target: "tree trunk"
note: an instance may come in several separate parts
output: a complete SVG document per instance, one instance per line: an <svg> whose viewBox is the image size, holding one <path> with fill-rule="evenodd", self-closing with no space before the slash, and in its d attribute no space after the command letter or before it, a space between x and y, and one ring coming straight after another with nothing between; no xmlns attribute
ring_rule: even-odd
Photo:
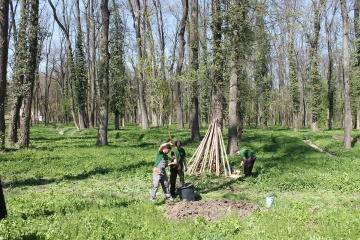
<svg viewBox="0 0 360 240"><path fill-rule="evenodd" d="M334 127L334 110L335 93L336 89L335 82L333 74L334 70L333 49L332 51L333 42L331 42L331 30L333 27L334 17L337 10L337 9L338 8L334 7L332 19L331 19L330 23L327 22L327 18L325 18L326 36L327 47L328 53L328 65L327 80L328 90L327 94L328 106L328 129L333 131Z"/></svg>
<svg viewBox="0 0 360 240"><path fill-rule="evenodd" d="M343 75L344 81L344 106L345 110L344 129L344 149L351 149L351 140L352 121L351 110L350 87L350 79L349 75L350 69L350 60L348 42L349 44L349 38L348 15L346 5L346 0L340 0L342 20L343 26L343 71L344 77Z"/></svg>
<svg viewBox="0 0 360 240"><path fill-rule="evenodd" d="M35 81L37 75L36 72L38 61L38 36L39 26L38 22L39 12L39 0L30 0L30 13L29 40L28 70L28 72L24 82L24 95L22 103L22 113L20 119L20 130L19 145L22 147L29 147L30 139L30 130L31 112L31 108L33 93L33 89Z"/></svg>
<svg viewBox="0 0 360 240"><path fill-rule="evenodd" d="M214 62L213 83L214 105L214 118L217 119L219 125L221 130L223 126L223 114L224 94L223 96L224 88L224 82L222 74L223 70L222 47L222 21L221 4L219 0L212 0L212 24L213 42Z"/></svg>
<svg viewBox="0 0 360 240"><path fill-rule="evenodd" d="M296 61L294 43L293 35L295 20L295 10L294 5L295 7L296 3L294 4L289 3L289 6L291 10L291 17L290 21L291 23L289 29L289 51L288 49L289 55L289 67L290 89L290 94L292 101L292 117L293 115L292 121L293 129L294 133L299 131L299 120L300 104L300 100L299 83L298 78Z"/></svg>
<svg viewBox="0 0 360 240"><path fill-rule="evenodd" d="M237 60L234 56L230 61L230 80L229 101L229 115L228 136L228 144L227 153L230 154L234 154L234 153L238 148L237 144L238 140L237 131L238 122L237 115L237 95L238 91L237 78L237 70L238 72L237 65Z"/></svg>
<svg viewBox="0 0 360 240"><path fill-rule="evenodd" d="M99 65L99 90L98 88L99 96L100 114L99 118L100 122L98 132L98 136L97 145L104 146L108 144L108 139L107 135L108 127L108 115L109 93L109 53L108 46L109 24L110 12L108 8L108 0L101 0L100 6L102 18L101 28L100 53L101 58Z"/></svg>
<svg viewBox="0 0 360 240"><path fill-rule="evenodd" d="M228 141L227 154L234 154L237 149L238 151L238 130L237 132L238 122L237 114L238 112L238 101L237 97L238 93L238 63L239 65L238 56L238 48L239 34L238 23L237 19L233 16L230 17L230 24L233 28L229 30L231 34L227 37L230 38L232 53L230 60L230 75L229 98L229 113L228 118L229 116L228 129ZM230 3L232 9L236 8L236 0L232 0Z"/></svg>
<svg viewBox="0 0 360 240"><path fill-rule="evenodd" d="M179 79L182 74L182 70L184 58L185 48L185 41L184 37L187 19L188 17L188 0L182 0L183 15L180 24L180 28L178 36L179 38L179 55L177 63L176 71L175 94L175 106L178 125L178 129L184 129L183 111L182 108L182 100L181 87Z"/></svg>
<svg viewBox="0 0 360 240"><path fill-rule="evenodd" d="M10 121L8 133L8 141L15 143L17 142L17 132L19 125L19 116L22 99L23 94L22 89L23 82L26 69L27 49L27 44L26 46L27 38L27 34L26 30L27 24L27 15L26 2L25 0L21 0L20 5L20 20L18 30L14 34L16 37L14 58L15 58L14 68L13 79L12 85L13 91L11 98L11 104Z"/></svg>
<svg viewBox="0 0 360 240"><path fill-rule="evenodd" d="M320 33L321 25L321 21L320 17L322 14L322 9L324 4L324 0L319 0L319 2L315 1L313 3L314 9L313 34L312 38L309 39L310 45L311 62L310 77L312 93L312 98L311 102L312 106L312 122L311 127L313 132L318 131L318 122L320 114L321 102L321 80L319 74L319 62L318 49Z"/></svg>
<svg viewBox="0 0 360 240"><path fill-rule="evenodd" d="M198 80L197 82L198 75L199 61L198 57L199 47L198 21L198 0L192 0L191 3L190 31L190 49L189 54L190 64L192 75L192 80L190 96L190 103L189 124L190 128L191 140L195 142L199 142L200 140L199 112L198 91Z"/></svg>
<svg viewBox="0 0 360 240"><path fill-rule="evenodd" d="M6 128L5 119L5 105L6 97L7 89L6 91L7 81L7 73L8 51L8 39L9 17L9 0L2 0L0 3L0 21L1 25L0 26L0 149L5 149L5 132ZM6 208L4 212L2 206L5 206L5 203L0 202L0 219L2 219L4 215L3 213L6 213ZM2 188L0 193L2 195ZM2 200L0 195L0 201ZM0 184L1 187L1 181Z"/></svg>

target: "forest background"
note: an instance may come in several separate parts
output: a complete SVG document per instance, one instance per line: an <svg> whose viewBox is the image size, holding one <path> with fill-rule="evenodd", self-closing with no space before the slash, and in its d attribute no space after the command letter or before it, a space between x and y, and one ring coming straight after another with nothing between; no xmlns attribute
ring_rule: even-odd
<svg viewBox="0 0 360 240"><path fill-rule="evenodd" d="M358 1L313 0L309 1L255 1L185 0L176 2L170 1L118 1L114 0L62 1L13 0L1 2L7 10L1 18L5 24L2 30L1 105L1 140L3 149L6 141L24 147L29 146L30 125L34 123L73 122L78 129L99 127L97 145L107 145L107 121L114 121L116 129L126 122L138 122L144 130L150 127L177 123L179 129L189 128L192 141L200 141L199 127L216 119L222 127L228 127L228 154L236 150L244 125L255 127L262 125L265 130L270 125L288 126L296 131L302 126L311 126L313 131L318 131L319 126L329 129L344 128L344 148L351 148L351 129L360 129L359 116L359 60ZM5 117L10 121L6 132Z"/></svg>

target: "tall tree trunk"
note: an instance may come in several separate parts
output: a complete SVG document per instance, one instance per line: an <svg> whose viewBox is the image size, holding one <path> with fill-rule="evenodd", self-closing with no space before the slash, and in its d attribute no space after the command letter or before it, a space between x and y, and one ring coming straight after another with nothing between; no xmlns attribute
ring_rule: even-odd
<svg viewBox="0 0 360 240"><path fill-rule="evenodd" d="M85 57L83 43L83 34L82 32L80 11L79 0L75 0L76 10L76 26L77 24L76 31L77 29L76 36L76 42L75 46L76 50L75 61L76 66L74 82L75 92L77 103L78 112L79 120L79 125L80 129L88 128L89 124L87 110L87 105L88 81L86 78L85 61Z"/></svg>
<svg viewBox="0 0 360 240"><path fill-rule="evenodd" d="M198 55L199 49L199 44L198 21L198 0L191 0L191 6L190 29L190 58L189 56L192 76L192 81L190 93L190 108L189 121L191 140L195 142L199 142L200 140L199 112L198 91L198 83L197 79L198 77L199 59Z"/></svg>
<svg viewBox="0 0 360 240"><path fill-rule="evenodd" d="M228 32L233 33L229 36L231 44L232 54L230 58L230 76L229 99L229 112L228 135L228 141L227 154L234 154L237 149L238 151L238 131L237 133L238 122L237 113L238 101L237 97L238 93L238 47L239 35L238 22L235 17L235 13L231 12L230 21L231 30ZM230 9L236 9L236 0L231 0L230 3L231 4Z"/></svg>
<svg viewBox="0 0 360 240"><path fill-rule="evenodd" d="M8 40L9 18L9 0L4 0L0 2L0 62L0 149L5 149L5 132L6 128L5 121L5 109L6 103L5 105L7 90L6 91L7 81L7 73L8 51ZM2 206L5 206L5 202L3 205L0 201L0 219L5 215L2 213L7 213L5 208L5 212L2 211ZM2 195L2 188L0 193ZM1 186L1 181L0 184Z"/></svg>
<svg viewBox="0 0 360 240"><path fill-rule="evenodd" d="M227 153L229 154L233 154L237 148L238 137L237 134L238 119L237 118L237 98L238 88L237 83L238 79L237 72L238 71L237 66L238 61L237 61L236 57L232 57L230 61L230 80L229 101L229 114L228 135L228 144Z"/></svg>
<svg viewBox="0 0 360 240"><path fill-rule="evenodd" d="M95 23L94 4L94 0L88 0L87 7L87 12L88 16L86 20L86 25L88 29L87 34L88 44L87 53L89 61L88 75L89 85L90 86L89 91L90 98L89 101L90 111L89 109L90 114L89 119L89 127L94 128L96 124L95 114L96 110L96 81L97 77L96 64L96 34Z"/></svg>
<svg viewBox="0 0 360 240"><path fill-rule="evenodd" d="M98 136L97 145L104 146L108 144L108 139L107 135L108 127L108 116L109 94L109 56L108 43L109 27L109 23L110 13L108 7L108 0L101 0L100 8L102 17L101 30L100 51L100 57L101 55L99 70L99 85L98 89L99 95L100 115L99 118L100 122L98 132Z"/></svg>
<svg viewBox="0 0 360 240"><path fill-rule="evenodd" d="M175 106L178 125L178 129L184 129L183 112L182 107L182 100L181 87L179 79L182 74L182 70L184 58L185 48L185 41L184 37L187 19L188 17L188 0L182 0L182 5L183 13L182 18L180 24L179 35L178 33L179 41L179 53L176 70L175 94Z"/></svg>
<svg viewBox="0 0 360 240"><path fill-rule="evenodd" d="M358 74L353 79L353 87L352 91L354 91L353 96L354 94L354 112L355 116L356 126L355 126L357 130L360 130L360 17L359 8L360 0L355 0L354 3L354 19L355 41L355 48L356 54L355 67L358 68L354 71Z"/></svg>
<svg viewBox="0 0 360 240"><path fill-rule="evenodd" d="M300 100L299 83L298 78L295 52L293 35L295 20L295 12L296 0L295 1L295 3L288 3L291 11L290 19L289 34L289 51L288 49L289 55L289 62L288 60L289 67L290 89L290 94L292 101L293 131L298 133L299 129L299 120L300 104Z"/></svg>
<svg viewBox="0 0 360 240"><path fill-rule="evenodd" d="M219 125L222 130L223 122L224 88L224 82L222 74L223 70L222 45L222 31L221 26L222 28L221 5L220 0L212 0L212 22L213 44L214 63L213 68L213 84L214 106L214 118L217 119Z"/></svg>
<svg viewBox="0 0 360 240"><path fill-rule="evenodd" d="M43 116L44 118L43 120L46 127L49 123L49 99L50 87L52 78L52 74L54 66L53 66L51 71L49 71L49 56L51 52L51 46L52 48L51 42L52 44L52 39L53 35L51 35L49 41L48 45L48 49L46 49L46 56L45 61L46 59L45 68L45 77L44 96L44 112ZM52 26L52 32L54 32L55 21L53 21ZM54 58L53 61L54 63Z"/></svg>
<svg viewBox="0 0 360 240"><path fill-rule="evenodd" d="M351 143L352 119L351 112L350 86L350 79L349 75L350 69L350 60L348 42L349 44L349 25L348 14L346 6L346 0L340 0L341 7L341 11L343 27L343 67L344 89L344 106L345 110L344 129L344 149L348 149L352 148Z"/></svg>
<svg viewBox="0 0 360 240"><path fill-rule="evenodd" d="M23 85L26 66L27 38L27 34L26 30L27 24L27 6L25 0L21 0L20 5L20 20L18 30L14 32L15 38L16 39L15 46L15 58L13 80L12 85L13 91L11 98L11 102L10 121L8 133L8 141L13 143L17 142L17 133L19 125L19 116L22 99L23 94L22 89L22 85Z"/></svg>
<svg viewBox="0 0 360 240"><path fill-rule="evenodd" d="M333 42L331 42L331 36L335 14L337 10L336 4L333 10L333 14L330 22L329 24L326 17L325 21L326 33L326 38L328 54L328 65L327 80L328 90L327 94L328 106L328 129L333 131L334 127L334 117L335 93L336 89L335 82L333 74L334 74L334 59L332 45L333 47ZM335 37L336 39L336 35L335 33Z"/></svg>
<svg viewBox="0 0 360 240"><path fill-rule="evenodd" d="M29 43L28 66L28 72L24 82L24 95L22 103L22 113L20 119L20 130L19 145L22 147L29 147L30 135L31 107L33 94L33 89L35 81L37 76L36 72L38 61L37 52L38 54L38 38L39 26L38 22L39 14L39 0L30 0L30 10Z"/></svg>
<svg viewBox="0 0 360 240"><path fill-rule="evenodd" d="M318 129L318 122L320 114L321 100L321 81L319 73L319 62L318 49L320 33L321 24L321 20L320 18L322 10L324 4L324 0L313 1L314 11L313 34L312 38L308 40L310 40L310 52L311 62L310 77L312 93L312 101L311 99L312 107L312 122L311 127L313 132L316 132Z"/></svg>

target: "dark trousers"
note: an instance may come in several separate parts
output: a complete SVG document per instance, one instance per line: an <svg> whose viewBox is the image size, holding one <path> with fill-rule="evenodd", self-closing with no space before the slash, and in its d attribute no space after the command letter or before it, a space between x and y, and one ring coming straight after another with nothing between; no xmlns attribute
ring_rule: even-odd
<svg viewBox="0 0 360 240"><path fill-rule="evenodd" d="M1 183L0 181L0 220L4 218L5 218L5 216L7 215L6 204L5 206L5 201L2 188Z"/></svg>
<svg viewBox="0 0 360 240"><path fill-rule="evenodd" d="M175 194L176 184L177 175L179 175L180 181L183 186L184 184L184 172L183 174L182 169L178 170L179 169L170 169L170 192L173 196Z"/></svg>
<svg viewBox="0 0 360 240"><path fill-rule="evenodd" d="M251 155L249 158L244 161L244 171L245 177L247 177L251 176L253 167L256 160L256 156L255 155Z"/></svg>

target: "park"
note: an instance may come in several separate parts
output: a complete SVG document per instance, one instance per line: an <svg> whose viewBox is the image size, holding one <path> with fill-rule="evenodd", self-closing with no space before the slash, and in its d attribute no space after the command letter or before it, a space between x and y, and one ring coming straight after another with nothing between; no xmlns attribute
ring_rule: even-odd
<svg viewBox="0 0 360 240"><path fill-rule="evenodd" d="M63 134L59 134L53 126L33 125L30 148L0 153L1 175L8 212L8 216L0 222L0 238L5 239L167 239L171 233L173 239L321 239L358 239L360 219L360 176L359 142L350 150L344 151L341 140L334 139L333 135L340 135L343 130L336 130L313 133L310 128L302 128L296 135L291 129L273 126L267 132L260 129L245 129L243 142L239 142L239 148L246 147L256 151L257 157L252 177L236 179L204 173L198 176L185 175L186 181L195 184L195 201L183 202L178 196L172 203L166 200L160 188L156 202L148 201L152 182L152 171L155 154L160 143L168 141L169 135L167 129L153 128L144 131L136 124L130 123L118 130L109 129L109 145L104 147L95 146L96 129L77 130L73 125L57 125ZM189 157L195 152L199 145L189 140L189 130L177 130L176 125L170 125L172 140L181 139ZM307 144L306 139L336 156L331 157ZM240 161L238 157L229 155L229 161L237 170ZM271 207L265 208L265 196L275 197ZM201 127L201 135L205 136L208 127Z"/></svg>
<svg viewBox="0 0 360 240"><path fill-rule="evenodd" d="M202 0L98 0L1 0L0 8L0 239L256 239L360 239L360 157L360 13L359 1L341 0L242 0L238 1ZM166 186L166 176L173 177L176 170L184 181L170 182L170 193ZM188 166L168 162L181 160L185 152Z"/></svg>

